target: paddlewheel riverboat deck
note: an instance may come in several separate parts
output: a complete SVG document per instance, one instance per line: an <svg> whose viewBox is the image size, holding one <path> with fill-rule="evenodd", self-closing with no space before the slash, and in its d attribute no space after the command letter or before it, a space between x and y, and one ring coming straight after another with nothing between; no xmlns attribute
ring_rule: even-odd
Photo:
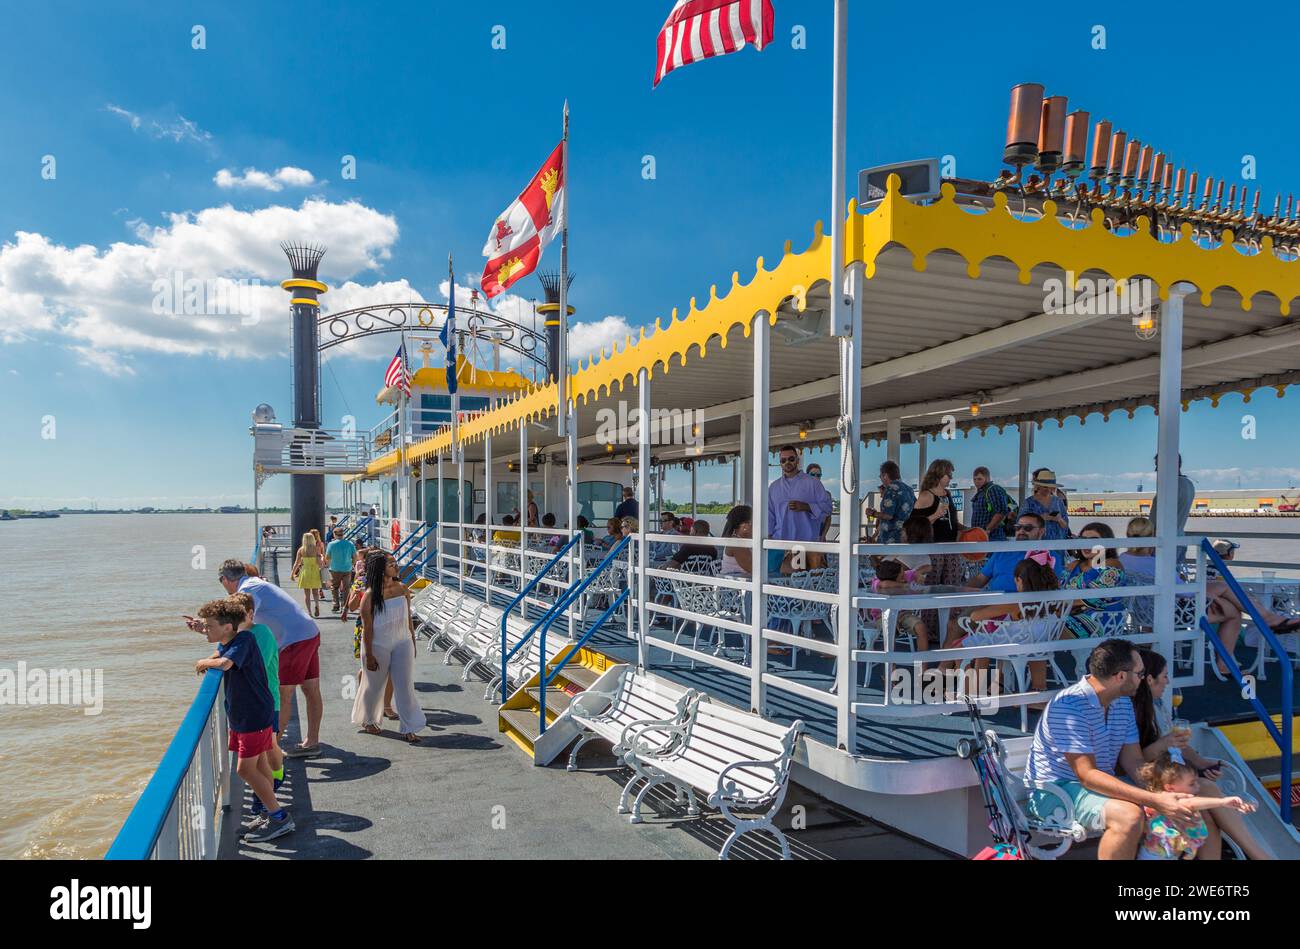
<svg viewBox="0 0 1300 949"><path fill-rule="evenodd" d="M1071 417L1094 424L1148 405L1158 411L1158 496L1176 498L1181 408L1233 392L1280 397L1300 379L1300 328L1290 314L1300 286L1290 211L1267 218L1230 204L1198 206L1182 172L1137 151L1130 170L1121 132L1094 143L1093 189L1077 184L1089 122L1071 115L1064 162L1040 141L1028 159L1014 149L1025 92L1017 86L1007 155L1018 170L991 183L948 180L904 194L900 176L888 173L866 207L850 202L844 229L844 287L832 288L832 245L818 223L808 244L729 282L568 374L566 405L554 381L501 391L475 415L421 437L413 424L348 474L353 503L365 482L379 481L385 510L366 529L395 551L431 606L427 632L487 677L502 732L540 765L559 759L583 733L584 693L595 690L610 704L634 685L669 694L693 693L730 710L713 753L720 770L750 735L777 735L777 745L753 739L769 773L957 854L974 854L989 838L974 772L953 750L969 729L964 701L920 701L896 688L913 674L919 654L897 627L900 610L948 611L973 605L1073 601L1074 592L1018 594L929 587L887 596L870 591L870 556L885 552L963 554L1078 547L1078 540L888 546L864 542L862 511L880 455L898 461L904 444L919 445L919 470L947 438L1018 427L1020 485L1027 485L1033 429ZM1172 678L1200 751L1233 764L1241 789L1262 801L1250 827L1278 855L1300 856L1290 805L1295 642L1279 640L1253 610L1225 681L1213 667L1219 636L1205 616L1207 565L1272 609L1296 610L1296 582L1234 575L1196 535L1180 536L1175 504L1157 508L1156 572L1107 593L1124 601L1113 631L1170 657ZM643 516L633 537L609 554L568 529L585 510L599 518L610 500L584 484L632 485L640 512L656 509L663 469L733 460L738 503L753 504L753 540L693 537L692 544L752 546L752 577L666 571L650 545L680 543ZM1009 674L990 720L1018 773L1040 704L1079 675L1088 640L1008 637L926 654L927 661L1050 661L1047 691ZM772 450L785 444L841 446L836 525L828 541L799 543L770 539L766 499ZM500 533L500 515L531 492L559 517L562 528L522 528L522 543ZM657 439L655 423L610 427L610 419L688 419L691 439ZM707 798L713 773L699 762L663 779ZM766 552L796 550L816 567L783 577L769 570ZM831 292L843 293L847 327L832 326ZM1044 129L1065 104L1041 97ZM1045 178L1021 182L1021 166L1036 161ZM765 808L780 796L757 784L752 794ZM559 533L567 544L558 554L543 541Z"/></svg>

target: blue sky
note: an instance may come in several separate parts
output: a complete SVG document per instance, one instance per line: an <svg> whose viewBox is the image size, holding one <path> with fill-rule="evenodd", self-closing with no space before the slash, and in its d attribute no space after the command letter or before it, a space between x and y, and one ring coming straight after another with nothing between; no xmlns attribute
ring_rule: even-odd
<svg viewBox="0 0 1300 949"><path fill-rule="evenodd" d="M0 396L0 506L247 503L252 499L247 413L262 400L290 415L281 235L326 240L327 308L438 293L449 251L464 282L480 273L486 230L557 141L563 100L572 106L570 189L571 257L582 347L594 347L684 305L761 256L776 260L786 238L800 246L828 211L830 3L777 1L774 45L678 70L651 92L655 37L671 2L629 4L314 4L306 17L264 4L47 3L8 13L0 53ZM1209 31L1221 14L1208 4L1000 17L985 29L966 14L908 5L855 3L851 19L849 170L890 160L952 154L962 177L997 175L1009 86L1033 79L1211 175L1237 175L1248 153L1268 194L1297 186L1288 160L1300 150L1283 92L1262 83L1246 93L1222 77L1231 64L1288 62L1298 15L1280 8L1241 8L1228 29ZM1286 430L1288 402L1265 392L1243 410L1237 396L1184 415L1184 465L1205 486L1286 486L1300 473ZM1041 431L1035 457L1081 487L1131 489L1149 472L1155 425L1148 411L1133 420ZM265 306L256 327L151 314L151 280L183 263L188 277L261 280ZM353 413L364 426L379 418L372 400L392 345L337 352L323 373L325 419ZM947 445L962 471L982 461L1004 476L1015 471L1015 440L1010 436ZM1214 61L1180 68L1176 51L1203 48L1212 34ZM1238 437L1244 410L1259 420L1255 442ZM288 480L267 483L268 502L287 498ZM194 25L204 27L206 49L191 48ZM44 417L54 416L57 438L41 438ZM343 177L345 155L356 156L356 179ZM791 48L796 26L805 28L807 49ZM654 155L656 178L641 177L645 155ZM1105 27L1106 49L1093 49L1094 26ZM492 48L496 26L505 27L505 49ZM518 287L525 298L540 293L532 278Z"/></svg>

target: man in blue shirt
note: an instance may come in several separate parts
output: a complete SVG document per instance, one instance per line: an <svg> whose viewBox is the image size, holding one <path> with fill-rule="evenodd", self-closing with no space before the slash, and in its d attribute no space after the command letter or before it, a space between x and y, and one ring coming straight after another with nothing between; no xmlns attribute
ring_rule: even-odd
<svg viewBox="0 0 1300 949"><path fill-rule="evenodd" d="M902 525L911 514L916 502L916 496L910 486L901 480L901 474L898 463L888 460L880 465L881 498L880 509L864 508L864 514L877 518L879 523L877 542L882 543L902 543Z"/></svg>
<svg viewBox="0 0 1300 949"><path fill-rule="evenodd" d="M227 593L244 592L253 597L255 616L272 631L280 651L280 690L281 694L279 732L283 735L293 708L295 687L302 687L307 713L306 729L303 744L285 751L288 757L313 757L319 754L319 734L323 713L323 702L320 690L319 654L320 636L319 629L300 604L281 588L261 578L247 576L244 563L235 558L223 562L219 570L219 580Z"/></svg>
<svg viewBox="0 0 1300 949"><path fill-rule="evenodd" d="M329 567L331 588L333 595L333 612L340 612L340 598L346 598L353 579L353 566L356 554L356 546L349 540L345 539L342 529L335 529L332 533L333 539L327 544L326 551Z"/></svg>
<svg viewBox="0 0 1300 949"><path fill-rule="evenodd" d="M1100 643L1087 658L1087 674L1077 683L1059 692L1050 702L1036 728L1024 775L1025 786L1030 789L1029 810L1043 816L1060 806L1058 797L1038 787L1050 783L1073 801L1074 818L1088 830L1102 833L1098 851L1098 859L1135 859L1145 826L1145 807L1182 824L1198 821L1198 812L1182 803L1193 795L1143 789L1118 777L1117 767L1134 779L1144 761L1131 699L1146 674L1138 648L1126 640L1112 639ZM1215 859L1222 839L1209 811L1203 814L1210 832L1200 856Z"/></svg>

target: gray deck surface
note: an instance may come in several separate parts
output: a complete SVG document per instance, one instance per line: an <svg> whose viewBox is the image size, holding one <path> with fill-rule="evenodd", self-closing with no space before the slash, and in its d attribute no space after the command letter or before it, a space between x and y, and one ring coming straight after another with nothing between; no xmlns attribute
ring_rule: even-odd
<svg viewBox="0 0 1300 949"><path fill-rule="evenodd" d="M221 855L233 859L531 859L714 859L731 827L715 813L692 819L666 795L650 795L643 825L631 825L614 811L629 770L619 767L602 742L591 742L582 750L579 773L565 771L566 755L549 768L539 768L497 729L496 706L482 700L484 684L476 679L461 683L461 663L443 664L441 652L429 654L422 639L417 658L417 690L429 724L421 746L408 746L394 731L368 736L350 724L351 699L343 699L343 685L359 667L352 655L352 622L342 623L326 606L322 616L321 679L325 705L320 758L286 760L286 782L280 796L295 818L296 832L266 844L241 844L233 834L241 816L247 820L251 794L241 787L243 813L228 821ZM796 858L943 859L944 853L843 810L797 786L790 787L779 824L788 830L795 814L803 816L805 829L789 833ZM770 836L746 834L733 849L733 858L772 858L780 853ZM300 696L286 747L299 741Z"/></svg>

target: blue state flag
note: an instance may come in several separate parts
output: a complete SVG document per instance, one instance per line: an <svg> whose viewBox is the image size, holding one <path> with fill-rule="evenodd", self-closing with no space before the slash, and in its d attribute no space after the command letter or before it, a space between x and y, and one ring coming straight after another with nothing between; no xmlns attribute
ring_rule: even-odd
<svg viewBox="0 0 1300 949"><path fill-rule="evenodd" d="M454 279L450 281L450 290L447 317L439 337L446 351L446 382L449 394L455 394L457 390L456 367L455 303L455 284Z"/></svg>

